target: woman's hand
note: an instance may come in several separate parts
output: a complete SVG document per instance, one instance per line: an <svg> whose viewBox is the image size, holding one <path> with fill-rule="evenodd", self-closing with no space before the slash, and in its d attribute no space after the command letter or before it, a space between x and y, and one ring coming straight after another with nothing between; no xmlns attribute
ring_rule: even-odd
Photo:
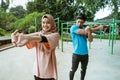
<svg viewBox="0 0 120 80"><path fill-rule="evenodd" d="M27 36L22 33L19 33L19 30L15 30L11 35L11 40L13 45L17 47L21 47L25 45L28 41Z"/></svg>
<svg viewBox="0 0 120 80"><path fill-rule="evenodd" d="M16 42L18 41L19 30L15 30L11 35L11 41L14 46L17 46Z"/></svg>
<svg viewBox="0 0 120 80"><path fill-rule="evenodd" d="M18 39L16 43L17 45L17 47L21 47L27 44L28 43L28 39L27 36L22 33L20 33L18 37Z"/></svg>

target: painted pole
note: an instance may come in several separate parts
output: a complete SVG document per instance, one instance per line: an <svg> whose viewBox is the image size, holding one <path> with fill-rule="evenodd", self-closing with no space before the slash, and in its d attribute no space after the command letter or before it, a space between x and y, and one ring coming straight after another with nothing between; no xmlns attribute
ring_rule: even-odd
<svg viewBox="0 0 120 80"><path fill-rule="evenodd" d="M113 54L114 41L114 35L115 23L115 18L113 18L113 22L112 31L112 37L111 50L111 54Z"/></svg>
<svg viewBox="0 0 120 80"><path fill-rule="evenodd" d="M37 30L37 18L35 16L35 33Z"/></svg>

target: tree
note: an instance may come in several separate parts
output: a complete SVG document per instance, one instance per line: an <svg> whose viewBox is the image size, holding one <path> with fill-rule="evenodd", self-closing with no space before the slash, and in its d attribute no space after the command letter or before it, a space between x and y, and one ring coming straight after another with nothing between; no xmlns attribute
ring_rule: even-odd
<svg viewBox="0 0 120 80"><path fill-rule="evenodd" d="M9 5L10 1L9 3L9 0L6 0L6 2L3 0L1 0L1 9L2 7L3 11L6 11L8 9Z"/></svg>
<svg viewBox="0 0 120 80"><path fill-rule="evenodd" d="M21 18L25 17L26 13L26 10L22 7L24 6L15 6L17 7L10 8L10 12L12 12L14 16L18 17L16 18Z"/></svg>
<svg viewBox="0 0 120 80"><path fill-rule="evenodd" d="M34 13L32 12L37 11L36 7L34 2L28 2L26 6L27 10L27 14Z"/></svg>
<svg viewBox="0 0 120 80"><path fill-rule="evenodd" d="M118 0L35 0L32 2L28 2L27 7L27 11L30 13L36 11L41 12L45 11L44 12L52 14L55 17L60 17L58 18L68 21L69 19L69 21L74 19L79 13L80 12L84 13L87 17L87 20L91 20L91 22L94 18L95 13L101 9L106 7L108 5L112 7L113 11L113 12L117 17L118 15L118 13L117 13L119 9L118 5L119 7L120 5L120 1Z"/></svg>
<svg viewBox="0 0 120 80"><path fill-rule="evenodd" d="M35 11L48 13L53 15L55 18L59 17L60 19L68 21L73 19L74 17L73 12L74 14L75 8L75 7L68 4L66 0L43 0L45 1L41 0L34 0L34 2L28 2L27 5L27 12L30 13Z"/></svg>
<svg viewBox="0 0 120 80"><path fill-rule="evenodd" d="M17 20L17 19L12 13L6 12L0 12L1 16L0 14L0 28L7 30L10 30L11 28L11 24Z"/></svg>
<svg viewBox="0 0 120 80"><path fill-rule="evenodd" d="M23 18L19 19L14 23L12 24L13 30L13 31L17 29L22 31L26 33L28 33L29 29L31 26L35 26L35 18L38 19L36 20L40 22L37 22L37 24L36 29L39 30L40 28L41 18L43 14L46 14L44 12L40 13L38 12L34 12L30 14ZM38 26L39 26L39 27L38 28Z"/></svg>
<svg viewBox="0 0 120 80"><path fill-rule="evenodd" d="M111 7L113 7L113 12L112 13L116 16L113 16L117 19L118 19L119 13L118 14L119 10L120 2L119 0L109 0L111 1L107 4Z"/></svg>

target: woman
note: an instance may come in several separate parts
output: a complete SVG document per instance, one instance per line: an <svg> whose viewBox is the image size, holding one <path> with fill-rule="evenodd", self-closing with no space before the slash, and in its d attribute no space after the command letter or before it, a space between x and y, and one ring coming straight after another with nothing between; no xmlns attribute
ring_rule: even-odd
<svg viewBox="0 0 120 80"><path fill-rule="evenodd" d="M35 80L57 80L58 77L57 76L56 58L55 54L55 50L59 42L59 38L60 38L58 31L57 33L57 28L53 17L49 14L45 14L44 16L43 14L42 21L42 30L39 32L34 33L30 34L20 34L18 31L18 30L13 33L12 34L11 36L13 45L20 47L24 46L25 44L29 50L30 49L35 47L36 49L35 61L34 66L34 76Z"/></svg>

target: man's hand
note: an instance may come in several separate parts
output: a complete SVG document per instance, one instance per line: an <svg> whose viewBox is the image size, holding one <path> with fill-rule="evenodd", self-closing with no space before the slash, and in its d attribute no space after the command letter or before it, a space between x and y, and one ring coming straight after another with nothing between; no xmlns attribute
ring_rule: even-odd
<svg viewBox="0 0 120 80"><path fill-rule="evenodd" d="M88 25L85 29L85 30L87 34L92 32L91 31L91 30L89 26Z"/></svg>
<svg viewBox="0 0 120 80"><path fill-rule="evenodd" d="M91 29L88 25L85 29L85 30L87 33L88 37L88 41L91 42L93 41L93 38Z"/></svg>
<svg viewBox="0 0 120 80"><path fill-rule="evenodd" d="M109 27L109 25L101 25L95 28L98 28L98 30L104 30L104 29Z"/></svg>
<svg viewBox="0 0 120 80"><path fill-rule="evenodd" d="M99 26L99 30L104 30L104 26Z"/></svg>

